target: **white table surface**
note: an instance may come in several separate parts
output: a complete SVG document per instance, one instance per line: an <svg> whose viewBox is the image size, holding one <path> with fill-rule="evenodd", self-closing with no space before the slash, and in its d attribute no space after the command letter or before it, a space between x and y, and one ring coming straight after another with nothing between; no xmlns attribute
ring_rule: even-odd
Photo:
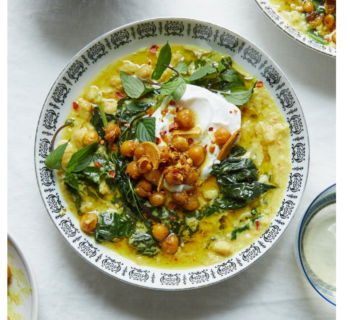
<svg viewBox="0 0 350 320"><path fill-rule="evenodd" d="M61 0L57 1L41 0L17 0L8 2L8 71L8 229L24 247L35 269L39 292L39 318L44 320L97 319L270 319L335 319L335 308L318 296L300 275L294 256L294 242L297 225L309 203L324 189L335 182L335 60L312 51L291 39L270 22L253 0L131 0L125 1L89 0ZM67 244L55 228L44 207L36 184L33 155L35 132L40 111L46 96L57 76L74 54L95 38L112 29L137 20L162 16L173 16L197 18L222 25L246 37L270 55L286 74L292 84L304 110L309 132L311 149L311 159L308 183L299 209L285 234L272 250L246 271L222 283L198 290L179 292L150 291L119 282L102 273L81 259Z"/></svg>

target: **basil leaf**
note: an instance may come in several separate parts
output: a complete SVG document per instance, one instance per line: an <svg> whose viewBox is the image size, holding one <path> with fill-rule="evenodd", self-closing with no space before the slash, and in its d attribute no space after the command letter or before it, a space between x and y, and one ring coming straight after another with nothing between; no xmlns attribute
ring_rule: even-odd
<svg viewBox="0 0 350 320"><path fill-rule="evenodd" d="M58 147L49 154L45 160L45 164L48 168L53 169L60 170L61 168L61 164L65 150L68 144L68 142Z"/></svg>
<svg viewBox="0 0 350 320"><path fill-rule="evenodd" d="M172 95L175 101L176 100L180 100L181 98L184 94L186 90L186 82L183 80L182 80L180 85L177 88L172 94Z"/></svg>
<svg viewBox="0 0 350 320"><path fill-rule="evenodd" d="M218 66L218 72L220 73L227 68L220 62Z"/></svg>
<svg viewBox="0 0 350 320"><path fill-rule="evenodd" d="M142 81L132 76L130 76L121 71L121 78L124 89L128 96L132 98L139 98L143 93L145 89L144 85Z"/></svg>
<svg viewBox="0 0 350 320"><path fill-rule="evenodd" d="M166 68L164 65L164 64L169 65L171 60L172 54L170 44L169 46L168 41L162 48L160 51L156 65L156 66L152 74L152 79L157 80L161 77Z"/></svg>
<svg viewBox="0 0 350 320"><path fill-rule="evenodd" d="M71 173L72 172L78 172L86 168L90 163L93 156L95 152L98 148L99 146L99 142L95 142L74 153L67 166L67 174Z"/></svg>
<svg viewBox="0 0 350 320"><path fill-rule="evenodd" d="M188 65L184 62L179 62L175 68L175 70L176 70L181 74L186 74L188 70Z"/></svg>
<svg viewBox="0 0 350 320"><path fill-rule="evenodd" d="M237 106L240 106L244 104L250 100L251 96L256 85L256 82L253 87L250 89L246 91L235 92L228 94L224 94L224 98L229 102Z"/></svg>
<svg viewBox="0 0 350 320"><path fill-rule="evenodd" d="M242 80L239 76L237 71L230 69L226 69L221 75L223 79L224 80L228 82L237 82L241 79Z"/></svg>
<svg viewBox="0 0 350 320"><path fill-rule="evenodd" d="M71 186L73 188L77 190L82 193L83 193L79 188L79 177L83 177L82 176L77 174L71 173L69 175L68 173L65 179L65 182Z"/></svg>
<svg viewBox="0 0 350 320"><path fill-rule="evenodd" d="M177 79L173 81L168 81L168 82L162 85L160 94L163 95L169 95L173 93L179 86L182 82L183 84L183 80L181 79L177 80Z"/></svg>
<svg viewBox="0 0 350 320"><path fill-rule="evenodd" d="M199 79L205 76L216 72L216 69L214 67L210 66L205 66L200 69L192 74L189 79L189 81L194 81Z"/></svg>
<svg viewBox="0 0 350 320"><path fill-rule="evenodd" d="M153 117L148 117L140 120L138 124L136 133L136 137L142 142L150 141L156 143L155 132L155 125L156 119Z"/></svg>

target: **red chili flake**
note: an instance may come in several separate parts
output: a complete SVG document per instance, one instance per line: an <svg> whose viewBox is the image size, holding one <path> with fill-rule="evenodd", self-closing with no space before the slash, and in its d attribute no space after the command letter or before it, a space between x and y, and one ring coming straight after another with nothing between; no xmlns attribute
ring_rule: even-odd
<svg viewBox="0 0 350 320"><path fill-rule="evenodd" d="M230 115L231 114L234 112L230 111Z"/></svg>
<svg viewBox="0 0 350 320"><path fill-rule="evenodd" d="M97 163L94 163L95 167L99 169L101 168L101 164L99 162L95 162Z"/></svg>
<svg viewBox="0 0 350 320"><path fill-rule="evenodd" d="M103 131L105 131L107 130L103 127L102 126Z"/></svg>
<svg viewBox="0 0 350 320"><path fill-rule="evenodd" d="M211 143L214 144L217 142L215 140L211 140Z"/></svg>
<svg viewBox="0 0 350 320"><path fill-rule="evenodd" d="M161 122L164 122L163 118L162 120L161 118Z"/></svg>
<svg viewBox="0 0 350 320"><path fill-rule="evenodd" d="M100 157L100 161L101 160L104 158Z"/></svg>
<svg viewBox="0 0 350 320"><path fill-rule="evenodd" d="M189 138L188 141L189 145L193 144L194 142L195 141L191 138Z"/></svg>
<svg viewBox="0 0 350 320"><path fill-rule="evenodd" d="M153 109L150 109L148 114L150 118L152 116L154 112Z"/></svg>
<svg viewBox="0 0 350 320"><path fill-rule="evenodd" d="M111 178L115 178L115 172L116 171L112 170L110 172L109 170L109 175Z"/></svg>
<svg viewBox="0 0 350 320"><path fill-rule="evenodd" d="M124 124L125 127L130 128L130 124L126 123L127 124Z"/></svg>
<svg viewBox="0 0 350 320"><path fill-rule="evenodd" d="M263 87L263 81L259 81L258 80L257 85L258 88Z"/></svg>
<svg viewBox="0 0 350 320"><path fill-rule="evenodd" d="M115 145L114 143L111 147L112 152L113 151L116 151L117 149L116 143Z"/></svg>
<svg viewBox="0 0 350 320"><path fill-rule="evenodd" d="M170 218L170 220L173 220L174 219L174 215L171 215ZM170 204L169 203L169 205L170 205Z"/></svg>
<svg viewBox="0 0 350 320"><path fill-rule="evenodd" d="M208 131L213 131L213 127L209 127Z"/></svg>
<svg viewBox="0 0 350 320"><path fill-rule="evenodd" d="M172 100L168 103L172 106L175 106L176 104L176 102Z"/></svg>
<svg viewBox="0 0 350 320"><path fill-rule="evenodd" d="M161 139L158 137L156 137L156 143L157 145L161 143Z"/></svg>
<svg viewBox="0 0 350 320"><path fill-rule="evenodd" d="M162 131L164 132L160 132L160 136L162 137L166 135L167 131Z"/></svg>
<svg viewBox="0 0 350 320"><path fill-rule="evenodd" d="M73 102L73 107L75 111L78 111L79 106L77 102Z"/></svg>
<svg viewBox="0 0 350 320"><path fill-rule="evenodd" d="M175 261L178 261L178 258L175 257Z"/></svg>
<svg viewBox="0 0 350 320"><path fill-rule="evenodd" d="M204 153L207 153L207 145L205 145L204 148Z"/></svg>
<svg viewBox="0 0 350 320"><path fill-rule="evenodd" d="M169 126L169 132L171 132L177 129L178 129L179 126L177 122L173 122L175 123L171 123Z"/></svg>
<svg viewBox="0 0 350 320"><path fill-rule="evenodd" d="M159 46L158 46L155 44L154 44L150 47L149 52L152 54L156 54L157 50L158 50Z"/></svg>
<svg viewBox="0 0 350 320"><path fill-rule="evenodd" d="M179 109L180 108L176 107L176 113L178 113Z"/></svg>
<svg viewBox="0 0 350 320"><path fill-rule="evenodd" d="M209 148L209 151L211 154L214 153L215 149L215 145L211 145Z"/></svg>
<svg viewBox="0 0 350 320"><path fill-rule="evenodd" d="M172 210L176 207L175 206L174 202L170 201L168 207L171 211ZM170 218L171 220L171 217Z"/></svg>
<svg viewBox="0 0 350 320"><path fill-rule="evenodd" d="M118 123L121 127L122 123L120 119L118 119Z"/></svg>
<svg viewBox="0 0 350 320"><path fill-rule="evenodd" d="M144 95L143 95L136 99L137 100L139 101L140 100L146 97L148 95L146 94Z"/></svg>
<svg viewBox="0 0 350 320"><path fill-rule="evenodd" d="M260 221L256 220L255 222L256 230L259 231L260 229Z"/></svg>
<svg viewBox="0 0 350 320"><path fill-rule="evenodd" d="M121 93L117 92L116 91L115 96L118 100L119 98L119 100L124 98L124 97Z"/></svg>
<svg viewBox="0 0 350 320"><path fill-rule="evenodd" d="M95 107L93 106L91 106L91 110L94 111Z"/></svg>

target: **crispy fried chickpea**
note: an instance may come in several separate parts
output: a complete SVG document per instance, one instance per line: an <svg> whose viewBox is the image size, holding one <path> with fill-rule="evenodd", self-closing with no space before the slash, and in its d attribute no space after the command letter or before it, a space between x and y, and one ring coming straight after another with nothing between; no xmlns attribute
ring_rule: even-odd
<svg viewBox="0 0 350 320"><path fill-rule="evenodd" d="M189 155L191 159L192 159L195 166L198 167L204 162L206 154L205 155L204 149L202 146L198 145L194 145L190 147L189 151Z"/></svg>
<svg viewBox="0 0 350 320"><path fill-rule="evenodd" d="M169 159L169 148L166 146L161 146L159 147L160 153L160 162L164 163L168 161Z"/></svg>
<svg viewBox="0 0 350 320"><path fill-rule="evenodd" d="M142 79L146 79L151 77L153 70L151 66L147 64L145 65L144 65L140 68L138 72L138 76L142 78Z"/></svg>
<svg viewBox="0 0 350 320"><path fill-rule="evenodd" d="M93 131L89 131L84 135L83 140L84 147L85 146L87 146L95 142L97 142L99 141L99 137L97 133Z"/></svg>
<svg viewBox="0 0 350 320"><path fill-rule="evenodd" d="M143 146L142 145L138 145L135 150L134 155L135 155L137 159L139 159L144 155L146 155L146 152Z"/></svg>
<svg viewBox="0 0 350 320"><path fill-rule="evenodd" d="M151 170L152 168L152 164L148 156L142 156L137 162L137 167L140 173L145 173Z"/></svg>
<svg viewBox="0 0 350 320"><path fill-rule="evenodd" d="M336 42L336 31L332 36L332 40L335 44Z"/></svg>
<svg viewBox="0 0 350 320"><path fill-rule="evenodd" d="M171 171L165 174L165 180L166 180L168 184L173 185L178 185L182 184L183 180L183 176L179 173L175 171Z"/></svg>
<svg viewBox="0 0 350 320"><path fill-rule="evenodd" d="M230 138L231 134L226 128L222 127L221 126L214 134L215 138L215 142L219 145L222 145L226 143L229 138Z"/></svg>
<svg viewBox="0 0 350 320"><path fill-rule="evenodd" d="M170 254L174 254L177 252L179 244L179 240L177 236L174 234L170 234L165 240L161 242L161 250L165 253Z"/></svg>
<svg viewBox="0 0 350 320"><path fill-rule="evenodd" d="M11 270L8 264L7 267L7 279L9 279L10 278L12 274L11 275Z"/></svg>
<svg viewBox="0 0 350 320"><path fill-rule="evenodd" d="M164 193L160 192L154 192L149 198L150 203L154 206L159 206L165 203L166 199L166 197Z"/></svg>
<svg viewBox="0 0 350 320"><path fill-rule="evenodd" d="M160 223L159 223L152 226L152 233L155 239L159 241L161 241L165 240L169 233L168 228L164 225Z"/></svg>
<svg viewBox="0 0 350 320"><path fill-rule="evenodd" d="M193 127L194 125L195 118L194 114L191 110L187 109L181 109L177 114L177 122L178 122L181 129L189 129Z"/></svg>
<svg viewBox="0 0 350 320"><path fill-rule="evenodd" d="M120 151L123 156L129 157L133 157L134 155L135 149L135 145L134 141L128 140L129 141L124 141L120 148Z"/></svg>
<svg viewBox="0 0 350 320"><path fill-rule="evenodd" d="M97 226L98 222L98 218L96 214L92 213L87 213L82 216L80 222L80 227L83 232L88 233L93 233L95 230Z"/></svg>
<svg viewBox="0 0 350 320"><path fill-rule="evenodd" d="M144 174L145 179L153 183L158 183L161 175L161 171L158 169L154 170L153 168L145 173Z"/></svg>
<svg viewBox="0 0 350 320"><path fill-rule="evenodd" d="M137 165L137 161L135 160L131 162L130 162L127 167L126 169L126 173L130 175L133 179L138 179L142 174L138 169Z"/></svg>
<svg viewBox="0 0 350 320"><path fill-rule="evenodd" d="M191 167L190 170L186 176L185 181L184 179L184 184L190 185L194 185L197 181L199 177L200 174L197 168Z"/></svg>
<svg viewBox="0 0 350 320"><path fill-rule="evenodd" d="M189 197L186 191L181 191L183 192L176 192L172 193L172 197L174 201L175 202L181 205L187 204Z"/></svg>
<svg viewBox="0 0 350 320"><path fill-rule="evenodd" d="M141 179L136 186L135 191L139 196L143 198L147 197L151 195L152 187L152 183L145 179Z"/></svg>
<svg viewBox="0 0 350 320"><path fill-rule="evenodd" d="M314 5L311 1L307 1L305 2L304 2L303 6L303 10L308 13L310 13L314 11Z"/></svg>
<svg viewBox="0 0 350 320"><path fill-rule="evenodd" d="M173 146L178 150L178 151L183 152L188 150L189 146L187 139L183 137L179 136L175 136L172 141Z"/></svg>
<svg viewBox="0 0 350 320"><path fill-rule="evenodd" d="M330 30L331 30L334 24L334 22L335 20L333 15L329 14L324 18L324 23L326 27Z"/></svg>
<svg viewBox="0 0 350 320"><path fill-rule="evenodd" d="M187 203L183 205L183 207L185 210L192 211L197 210L200 206L200 204L196 195L190 195Z"/></svg>
<svg viewBox="0 0 350 320"><path fill-rule="evenodd" d="M115 124L111 122L112 123L109 123L105 129L105 138L108 142L112 144L119 136L121 131L119 127Z"/></svg>

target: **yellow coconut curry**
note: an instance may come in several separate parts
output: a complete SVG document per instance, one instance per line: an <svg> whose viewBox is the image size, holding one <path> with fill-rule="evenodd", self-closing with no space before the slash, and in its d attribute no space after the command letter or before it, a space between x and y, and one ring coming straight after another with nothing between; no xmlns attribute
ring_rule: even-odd
<svg viewBox="0 0 350 320"><path fill-rule="evenodd" d="M187 268L215 264L240 251L258 239L268 228L282 201L291 167L289 137L289 127L263 83L249 74L228 56L206 49L196 47L165 44L161 47L154 45L119 59L102 71L85 88L73 104L60 141L45 161L47 166L58 170L60 186L71 211L75 213L80 221L81 230L116 252L138 264L162 268Z"/></svg>
<svg viewBox="0 0 350 320"><path fill-rule="evenodd" d="M324 45L328 45L334 48L336 47L336 0L270 0L273 5L283 18L287 20L290 25L296 30L305 33L314 40Z"/></svg>

